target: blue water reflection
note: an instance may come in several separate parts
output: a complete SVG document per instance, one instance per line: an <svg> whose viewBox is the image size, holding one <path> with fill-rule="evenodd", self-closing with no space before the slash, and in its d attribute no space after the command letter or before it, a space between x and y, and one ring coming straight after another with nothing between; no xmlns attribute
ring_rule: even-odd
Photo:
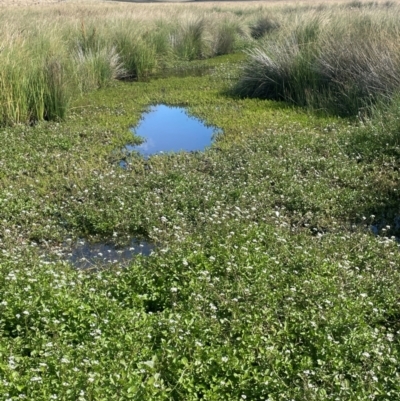
<svg viewBox="0 0 400 401"><path fill-rule="evenodd" d="M137 127L132 128L132 132L137 135L144 138L145 142L137 146L126 146L127 152L137 151L144 156L148 156L163 152L196 151L203 150L211 144L214 135L222 132L218 128L211 126L207 126L200 120L187 114L186 108L178 107L174 107L161 104L159 105L151 106L150 111L145 114Z"/></svg>

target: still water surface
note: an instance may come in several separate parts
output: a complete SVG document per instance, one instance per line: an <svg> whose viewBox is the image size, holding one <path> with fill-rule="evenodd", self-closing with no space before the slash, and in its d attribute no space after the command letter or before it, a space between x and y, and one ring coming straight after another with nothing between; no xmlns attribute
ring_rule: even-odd
<svg viewBox="0 0 400 401"><path fill-rule="evenodd" d="M134 134L144 138L144 143L137 146L128 145L124 150L128 152L137 151L146 157L159 153L164 153L184 151L201 151L211 144L214 135L221 133L221 130L216 127L210 126L206 126L201 120L189 115L184 107L174 107L161 104L159 105L151 106L149 111L144 114L139 124L131 129Z"/></svg>

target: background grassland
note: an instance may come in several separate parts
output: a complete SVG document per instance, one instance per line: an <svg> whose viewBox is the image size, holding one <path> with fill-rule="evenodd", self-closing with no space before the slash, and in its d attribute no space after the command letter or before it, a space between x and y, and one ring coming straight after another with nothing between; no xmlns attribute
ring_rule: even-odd
<svg viewBox="0 0 400 401"><path fill-rule="evenodd" d="M237 5L137 7L129 11L128 5L70 6L66 4L41 10L7 11L9 27L19 27L23 20L28 33L8 28L8 63L0 71L24 73L16 61L24 53L38 56L34 79L14 80L27 88L40 77L46 84L37 93L56 108L68 93L68 111L62 120L17 124L15 118L2 123L0 156L0 400L212 400L395 400L400 397L399 344L399 225L399 109L396 94L380 99L362 117L340 118L281 101L233 95L247 61L241 53L210 58L212 51L191 62L186 50L181 53L170 42L186 29L216 29L209 21L241 27L240 39L262 51L286 30L291 33L298 17L315 19L317 5L289 6L274 9ZM225 131L205 152L158 155L147 160L120 151L127 144L139 141L129 131L150 104L186 105L190 113ZM135 257L124 270L117 264L95 267L90 271L75 270L62 255L64 241L79 238L126 243L133 237L143 238L157 245L150 257ZM156 70L171 66L178 70L209 70L205 76L168 77L127 82L114 81L109 71L130 71L125 63L131 53L129 42L139 31L139 46L153 44L157 58ZM381 23L382 6L350 4L331 9L365 13ZM29 104L47 119L48 109L34 99ZM176 16L177 23L165 19L166 10ZM212 49L209 41L203 41L201 51ZM127 169L118 166L124 156ZM132 34L129 19L135 21ZM326 17L325 5L319 15ZM47 37L50 27L55 35Z"/></svg>
<svg viewBox="0 0 400 401"><path fill-rule="evenodd" d="M301 5L250 3L151 4L64 3L46 7L5 7L1 17L0 125L9 125L46 120L63 119L67 114L71 100L92 90L107 86L115 79L141 79L184 62L247 50L250 59L235 90L239 94L288 101L334 114L353 115L366 110L377 100L389 99L396 93L399 82L399 8L392 3L358 2L331 5L305 4Z"/></svg>
<svg viewBox="0 0 400 401"><path fill-rule="evenodd" d="M95 89L109 85L112 80L119 78L132 78L141 79L155 72L174 66L177 62L208 58L213 56L235 52L252 41L244 17L236 14L229 9L216 11L212 8L178 5L130 5L118 5L103 3L92 3L84 4L68 3L45 8L6 8L1 16L0 90L0 124L6 125L64 118L71 99Z"/></svg>

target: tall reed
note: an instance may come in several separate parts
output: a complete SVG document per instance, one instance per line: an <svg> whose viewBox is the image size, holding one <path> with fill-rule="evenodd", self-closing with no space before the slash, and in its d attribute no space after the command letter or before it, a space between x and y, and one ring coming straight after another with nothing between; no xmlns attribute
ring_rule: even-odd
<svg viewBox="0 0 400 401"><path fill-rule="evenodd" d="M279 29L280 25L278 21L274 19L269 15L263 15L265 16L258 17L256 21L250 25L251 35L254 39L259 39L268 34Z"/></svg>

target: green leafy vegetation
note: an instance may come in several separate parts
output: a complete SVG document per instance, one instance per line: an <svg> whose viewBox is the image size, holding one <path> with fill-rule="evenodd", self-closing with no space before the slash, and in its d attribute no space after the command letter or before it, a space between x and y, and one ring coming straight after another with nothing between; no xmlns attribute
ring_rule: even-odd
<svg viewBox="0 0 400 401"><path fill-rule="evenodd" d="M172 58L167 64L183 75L131 82L86 80L87 85L71 92L43 91L57 109L68 92L69 110L62 121L40 121L33 125L15 124L1 127L0 173L0 400L202 400L396 400L400 396L399 359L399 230L399 101L396 97L378 102L362 120L327 116L280 101L231 96L247 62L241 53L194 61ZM166 154L144 159L137 154L124 155L123 146L140 142L130 131L151 104L188 106L189 113L224 131L205 152ZM65 259L64 248L78 238L126 245L133 238L144 239L156 245L150 257L136 256L126 268L116 263L80 271ZM79 24L81 39L70 42L83 56L81 67L89 75L89 64L112 53L116 69L129 52L122 40L106 52L92 36L99 33ZM75 79L57 57L47 59L47 68L39 70L47 83ZM223 10L255 21L259 8L223 5ZM156 31L148 31L157 54L167 51ZM98 19L106 10L97 5L89 10ZM229 28L223 41L220 50L229 44ZM184 76L197 70L208 71L200 76ZM32 102L45 117L47 110ZM284 25L283 11L275 19ZM124 156L126 169L118 164ZM62 5L54 9L66 12Z"/></svg>

